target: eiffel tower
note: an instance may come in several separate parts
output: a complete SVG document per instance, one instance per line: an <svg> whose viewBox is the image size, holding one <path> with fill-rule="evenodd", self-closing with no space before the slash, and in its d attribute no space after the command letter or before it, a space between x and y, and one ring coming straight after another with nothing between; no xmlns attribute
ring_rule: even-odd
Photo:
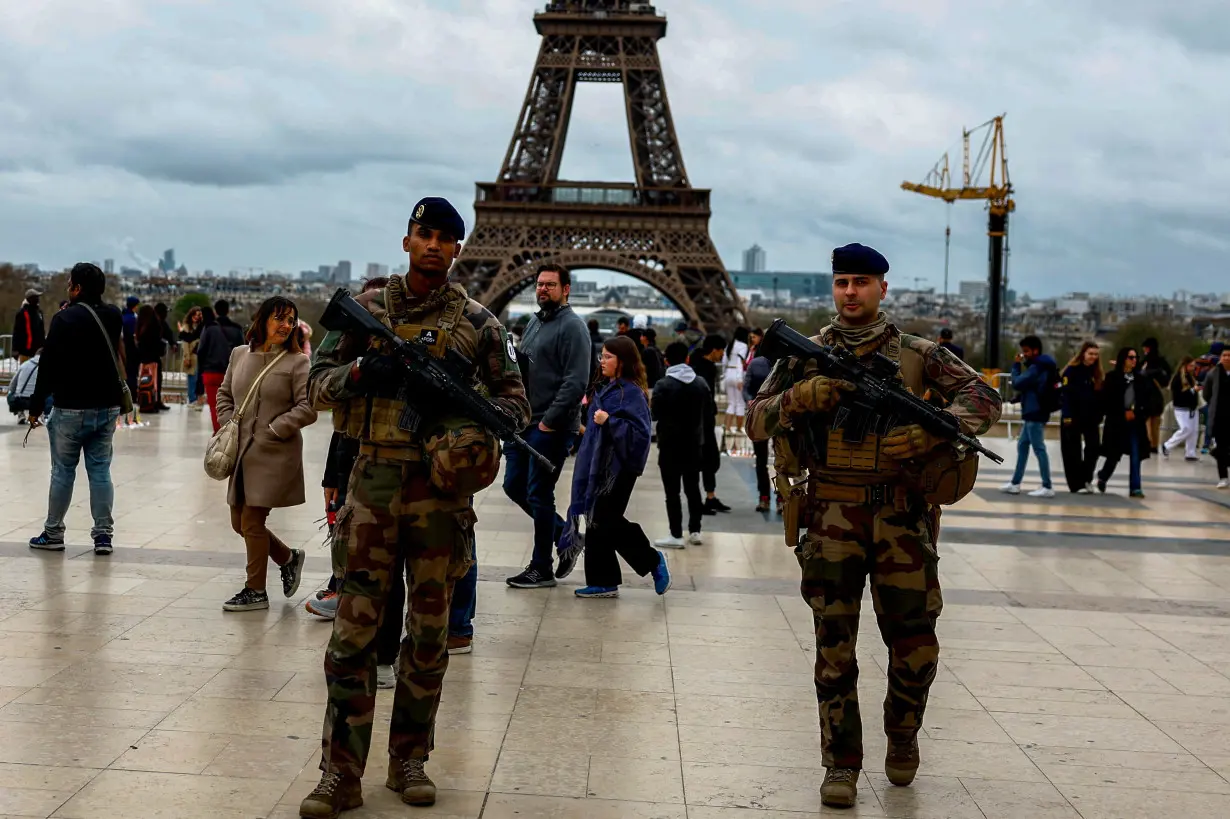
<svg viewBox="0 0 1230 819"><path fill-rule="evenodd" d="M744 321L745 310L709 235L710 191L690 186L670 111L656 42L666 35L667 22L650 3L625 0L557 0L533 17L542 42L522 109L497 182L477 184L475 226L453 271L474 297L499 315L514 296L534 281L537 265L549 259L570 268L595 268L628 274L653 286L707 330L728 328ZM578 82L622 83L637 181L631 184L559 180L559 174L576 88Z"/></svg>

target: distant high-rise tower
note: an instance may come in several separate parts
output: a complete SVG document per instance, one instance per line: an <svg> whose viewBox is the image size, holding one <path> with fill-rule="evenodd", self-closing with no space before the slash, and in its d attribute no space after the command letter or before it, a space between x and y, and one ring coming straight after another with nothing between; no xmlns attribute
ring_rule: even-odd
<svg viewBox="0 0 1230 819"><path fill-rule="evenodd" d="M351 262L346 260L341 260L332 272L332 283L340 286L348 285L351 281L352 275Z"/></svg>
<svg viewBox="0 0 1230 819"><path fill-rule="evenodd" d="M377 263L368 263L366 267L366 279L369 280L386 277L389 275L389 266Z"/></svg>
<svg viewBox="0 0 1230 819"><path fill-rule="evenodd" d="M174 272L177 267L175 253L174 249L166 249L158 265L159 270L164 273Z"/></svg>
<svg viewBox="0 0 1230 819"><path fill-rule="evenodd" d="M743 272L748 273L763 273L766 269L766 253L759 245L755 244L743 252Z"/></svg>
<svg viewBox="0 0 1230 819"><path fill-rule="evenodd" d="M114 274L114 268L115 264L113 259L104 259L103 272L108 275Z"/></svg>

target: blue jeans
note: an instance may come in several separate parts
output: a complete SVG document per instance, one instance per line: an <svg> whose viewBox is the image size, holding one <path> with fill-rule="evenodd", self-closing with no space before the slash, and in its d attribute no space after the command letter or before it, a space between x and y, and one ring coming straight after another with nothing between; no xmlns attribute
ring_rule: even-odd
<svg viewBox="0 0 1230 819"><path fill-rule="evenodd" d="M567 455L570 433L556 431L544 432L535 424L526 430L523 437L529 445L548 459L556 468L554 473L549 472L519 446L512 446L505 449L506 462L503 488L506 495L533 519L534 525L533 555L530 566L548 574L553 570L552 549L564 527L564 521L556 511L555 494L554 490Z"/></svg>
<svg viewBox="0 0 1230 819"><path fill-rule="evenodd" d="M189 405L194 404L197 399L197 377L195 373L190 373L186 375L187 401Z"/></svg>
<svg viewBox="0 0 1230 819"><path fill-rule="evenodd" d="M1141 433L1137 426L1138 422L1129 422L1125 433L1128 437L1129 447L1129 491L1138 491L1142 489L1141 460ZM1107 454L1102 468L1099 472L1099 480L1104 483L1109 481L1122 457L1121 449L1117 446L1114 451Z"/></svg>
<svg viewBox="0 0 1230 819"><path fill-rule="evenodd" d="M1052 488L1048 456L1045 444L1045 426L1044 422L1024 421L1017 445L1018 455L1017 462L1011 483L1015 485L1020 485L1023 479L1031 447L1037 458L1043 487Z"/></svg>
<svg viewBox="0 0 1230 819"><path fill-rule="evenodd" d="M71 504L77 466L83 451L90 492L90 506L94 523L90 536L112 535L114 492L110 471L113 450L112 443L119 407L105 409L73 410L53 408L47 427L50 441L51 467L48 512L44 528L48 535L61 539L65 531L64 519Z"/></svg>

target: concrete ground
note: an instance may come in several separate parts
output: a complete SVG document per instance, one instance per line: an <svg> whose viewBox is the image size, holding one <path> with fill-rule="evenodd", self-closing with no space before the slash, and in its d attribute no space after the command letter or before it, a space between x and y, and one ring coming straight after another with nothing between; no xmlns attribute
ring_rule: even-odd
<svg viewBox="0 0 1230 819"><path fill-rule="evenodd" d="M481 576L474 653L451 659L429 772L443 789L434 809L407 809L383 786L390 692L381 692L364 807L345 816L591 819L803 819L820 815L933 819L1132 819L1170 815L1203 819L1230 816L1230 495L1214 491L1213 465L1153 460L1144 465L1146 501L1126 498L1126 466L1105 496L1062 495L1051 502L999 494L1010 468L984 465L976 492L944 515L940 562L946 604L940 623L942 662L921 738L923 769L913 788L888 786L879 765L884 745L877 722L886 656L872 618L864 618L860 648L867 756L857 809L821 811L819 738L811 669L815 650L810 611L797 594L798 564L781 540L779 520L755 513L750 462L727 457L720 475L720 494L736 511L705 521L704 545L670 554L677 584L663 599L630 571L620 600L576 600L581 571L553 591L514 591L502 581L528 560L530 522L494 488L477 500ZM48 467L46 432L8 426L0 436L0 521L0 816L289 818L316 781L325 692L321 664L331 626L306 614L301 603L328 575L317 486L329 433L327 419L307 430L308 506L275 512L271 525L287 542L309 550L308 578L294 600L275 599L270 611L225 615L219 605L243 585L243 543L229 529L224 486L205 477L200 466L209 417L177 408L116 437L116 552L98 559L89 551L87 486L80 473L65 554L33 553L25 546L45 514ZM637 486L630 513L655 538L666 534L660 482L653 467ZM1008 455L1016 448L1001 438L990 443Z"/></svg>

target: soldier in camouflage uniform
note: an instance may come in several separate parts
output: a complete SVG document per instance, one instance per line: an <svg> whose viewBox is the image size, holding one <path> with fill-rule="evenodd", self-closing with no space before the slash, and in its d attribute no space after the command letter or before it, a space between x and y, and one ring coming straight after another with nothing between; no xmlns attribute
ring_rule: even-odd
<svg viewBox="0 0 1230 819"><path fill-rule="evenodd" d="M330 332L319 344L308 387L315 408L333 410L335 427L360 441L360 453L351 474L346 506L339 512L335 536L346 542L346 567L334 629L323 664L329 693L323 732L320 785L301 803L300 816L332 818L363 803L360 783L370 748L376 688L375 640L391 584L402 582L394 573L398 557L404 558L407 578L406 635L401 647L390 727L388 786L410 805L433 805L437 790L423 768L434 743L434 724L448 658L446 647L450 601L455 581L465 576L473 560L471 534L476 518L470 504L473 493L494 481L499 465L499 444L491 434L466 418L430 418L412 433L401 420L406 397L401 386L401 364L384 347L384 342L355 333ZM392 277L385 289L362 293L356 300L403 338L425 344L437 357L454 348L474 364L473 383L522 426L528 423L529 411L514 348L498 319L446 277L464 236L464 222L447 201L429 198L416 205L403 246L410 256L410 273Z"/></svg>
<svg viewBox="0 0 1230 819"><path fill-rule="evenodd" d="M779 488L786 497L786 536L802 568L801 593L813 611L817 642L815 673L826 775L820 791L824 805L853 806L863 756L855 648L863 589L869 575L879 630L889 650L888 693L884 703L884 727L890 742L884 770L894 785L910 785L919 766L917 735L939 659L935 627L942 605L937 566L937 539L940 510L906 480L907 468L953 456L953 448L914 425L898 427L881 436L869 430L862 442L849 442L842 431L832 429L833 410L852 384L817 375L814 361L779 360L748 409L747 428L752 440L773 439ZM940 394L966 434L983 434L1000 416L1000 397L971 368L931 341L900 333L878 309L886 290L887 260L869 247L852 245L833 251L833 292L839 316L813 340L825 345L842 344L863 359L878 352L898 362L905 385L919 397L928 389Z"/></svg>

